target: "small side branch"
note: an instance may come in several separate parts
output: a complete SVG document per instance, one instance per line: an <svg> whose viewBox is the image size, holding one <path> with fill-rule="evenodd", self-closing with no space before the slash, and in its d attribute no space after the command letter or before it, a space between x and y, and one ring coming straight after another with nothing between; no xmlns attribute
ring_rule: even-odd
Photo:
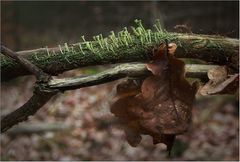
<svg viewBox="0 0 240 162"><path fill-rule="evenodd" d="M49 91L43 91L38 88L36 89L35 90L33 96L22 106L16 110L4 117L1 121L1 133L5 132L6 131L13 126L18 124L19 123L27 120L29 116L34 115L45 103L51 99L51 97L55 95L56 93L57 92Z"/></svg>
<svg viewBox="0 0 240 162"><path fill-rule="evenodd" d="M98 74L82 77L67 78L61 79L53 79L49 82L47 86L49 89L70 90L85 87L97 85L109 82L123 78L128 77L142 77L147 76L151 74L151 72L147 70L147 69L143 63L125 63L127 64L122 64L115 67L99 73ZM192 65L186 65L186 75L187 77L198 78L207 78L207 71L212 68L216 67L218 65L206 65L194 64Z"/></svg>
<svg viewBox="0 0 240 162"><path fill-rule="evenodd" d="M51 78L51 76L45 73L40 69L36 66L26 59L20 56L15 52L2 45L1 46L1 52L5 55L12 58L20 64L27 70L36 76L37 80L37 85L36 85L34 90L33 95L25 104L13 112L9 114L1 120L1 133L5 132L7 130L20 122L27 120L29 116L34 115L47 101L51 99L51 97L57 93L57 91L45 89L44 83L47 83Z"/></svg>
<svg viewBox="0 0 240 162"><path fill-rule="evenodd" d="M50 78L50 76L49 75L45 73L40 69L29 61L23 57L22 57L15 52L9 49L3 45L1 45L1 53L5 55L6 56L10 57L16 61L17 62L21 64L24 68L30 72L30 73L35 75L38 81L42 81L47 82Z"/></svg>

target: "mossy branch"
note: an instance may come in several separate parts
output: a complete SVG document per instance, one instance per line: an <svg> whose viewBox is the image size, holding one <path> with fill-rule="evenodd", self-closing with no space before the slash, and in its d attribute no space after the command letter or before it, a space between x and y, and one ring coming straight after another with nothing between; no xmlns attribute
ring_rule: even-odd
<svg viewBox="0 0 240 162"><path fill-rule="evenodd" d="M52 75L56 75L65 71L81 67L93 65L110 64L128 62L145 62L152 59L152 49L162 43L167 39L170 42L175 42L178 47L176 51L176 56L180 58L193 58L200 59L218 64L223 64L228 65L238 70L238 58L239 40L222 37L218 36L202 35L189 34L169 33L161 29L161 27L158 21L154 26L155 30L145 29L139 20L136 20L137 27L132 27L132 32L128 32L128 28L125 28L116 35L112 30L111 33L108 37L104 38L101 34L93 37L93 41L86 41L83 35L82 37L82 41L78 43L70 45L66 43L62 46L60 45L54 48L43 48L34 50L17 52L34 64L39 67L45 72ZM2 82L16 77L31 74L26 70L20 64L5 56L1 55L1 68Z"/></svg>

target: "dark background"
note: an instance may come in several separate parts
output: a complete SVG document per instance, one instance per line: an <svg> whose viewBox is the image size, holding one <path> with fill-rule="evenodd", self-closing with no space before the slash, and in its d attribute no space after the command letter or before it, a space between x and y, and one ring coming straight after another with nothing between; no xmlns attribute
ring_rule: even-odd
<svg viewBox="0 0 240 162"><path fill-rule="evenodd" d="M219 160L239 160L239 104L235 96L211 96L198 98L193 109L192 126L188 132L182 135L178 136L173 148L171 158L167 157L166 148L164 144L153 145L150 136L144 136L140 146L133 148L127 144L122 129L109 111L109 104L114 93L114 88L119 81L110 83L66 92L56 97L50 101L26 122L20 124L1 136L1 160ZM117 2L113 1L105 2L94 1L90 2L82 1L66 2L1 1L1 42L15 51L54 46L65 43L74 43L79 41L82 35L89 39L94 35L99 34L108 35L111 30L118 32L124 27L129 27L134 24L134 19L141 19L146 27L151 28L156 18L160 19L163 27L169 31L176 32L191 32L199 34L215 34L239 39L239 1L215 1L211 2L205 1L168 1L164 2L160 1L138 2L131 1ZM1 117L24 104L32 94L34 82L34 77L25 76L12 81L1 84ZM99 71L99 67L88 69L77 69L64 73L62 77L81 75ZM175 25L185 25L186 29L175 29ZM57 127L55 131L46 131L51 126Z"/></svg>
<svg viewBox="0 0 240 162"><path fill-rule="evenodd" d="M94 1L90 2L82 1L75 1L69 2L65 1L55 2L25 2L23 1L15 2L10 1L1 3L1 34L2 42L14 50L22 50L36 48L46 46L55 46L64 42L73 43L79 41L81 36L84 35L88 38L91 39L93 35L96 35L100 33L107 35L111 30L118 31L125 27L129 27L135 23L133 23L135 19L141 19L146 27L151 28L156 18L160 19L163 27L169 31L177 31L173 29L177 25L186 25L193 33L204 34L218 34L230 37L238 38L239 34L238 26L239 24L239 1L214 1L210 2L206 1L197 1L193 2L189 1L168 1L164 2L152 1L147 2L141 1L137 2L131 1L116 2L112 1L108 2L100 2Z"/></svg>

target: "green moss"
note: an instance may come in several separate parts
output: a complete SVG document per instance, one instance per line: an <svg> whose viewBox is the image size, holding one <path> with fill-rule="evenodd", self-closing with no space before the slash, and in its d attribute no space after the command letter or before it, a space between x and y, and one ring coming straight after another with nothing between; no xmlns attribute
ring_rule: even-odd
<svg viewBox="0 0 240 162"><path fill-rule="evenodd" d="M59 48L50 49L40 50L26 56L26 58L49 74L57 74L67 70L69 70L80 67L95 65L108 64L126 62L139 62L151 60L151 49L155 46L165 42L166 38L170 42L174 42L177 44L178 48L176 52L176 57L197 58L209 61L217 61L221 58L219 62L226 62L226 53L234 54L234 49L230 49L227 47L228 43L218 41L219 38L212 37L213 40L208 39L208 37L199 35L191 35L190 39L187 37L178 38L182 35L174 33L169 33L161 28L159 21L157 20L156 24L153 25L154 29L145 29L140 20L135 20L136 26L130 29L125 27L122 31L115 33L112 30L108 36L103 38L102 34L93 37L92 41L87 41L84 36L81 37L81 41L78 43L70 45L66 43L57 47ZM29 73L13 60L1 55L1 67L3 79L29 74ZM217 57L214 52L218 52Z"/></svg>
<svg viewBox="0 0 240 162"><path fill-rule="evenodd" d="M132 55L138 53L140 51L145 52L151 46L158 44L163 43L166 38L170 41L176 40L176 37L162 30L158 20L154 26L157 31L153 31L150 29L145 29L142 24L140 20L134 20L137 25L136 27L132 27L132 33L130 33L126 27L123 30L116 34L112 31L108 37L104 38L101 34L93 37L93 41L86 41L83 35L82 38L82 42L75 44L69 46L66 42L63 46L59 45L59 50L55 51L56 50L51 50L47 48L45 52L35 53L34 57L28 58L36 63L38 63L39 60L43 66L49 65L48 63L52 64L53 59L60 61L66 60L63 62L70 64L73 62L69 61L74 59L80 60L85 60L86 63L90 61L90 62L94 61L98 62L101 60L107 62L113 60L121 59L124 55L124 58L128 57L128 55ZM9 59L2 62L4 68L6 65L11 66L15 64Z"/></svg>

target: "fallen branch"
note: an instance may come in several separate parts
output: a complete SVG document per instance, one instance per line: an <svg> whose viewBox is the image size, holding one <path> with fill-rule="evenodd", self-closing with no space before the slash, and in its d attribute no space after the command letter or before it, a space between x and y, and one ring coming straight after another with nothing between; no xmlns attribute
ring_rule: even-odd
<svg viewBox="0 0 240 162"><path fill-rule="evenodd" d="M143 28L142 24L137 21L138 27L133 28L133 33L129 33L126 28L118 33L116 37L113 31L110 36L106 38L102 38L102 35L94 37L94 41L85 41L83 36L83 42L51 48L43 48L34 50L17 52L22 56L40 68L45 72L52 75L56 75L65 71L86 66L130 62L145 62L153 59L152 56L152 49L162 43L164 43L165 38L170 42L175 42L178 48L175 53L177 58L191 58L200 59L222 65L228 65L238 71L238 58L239 40L217 36L206 35L188 34L170 33L163 31L159 25L154 26L158 31L147 30ZM10 58L4 56L0 56L1 60L1 66L2 82L16 77L31 74L19 64Z"/></svg>

